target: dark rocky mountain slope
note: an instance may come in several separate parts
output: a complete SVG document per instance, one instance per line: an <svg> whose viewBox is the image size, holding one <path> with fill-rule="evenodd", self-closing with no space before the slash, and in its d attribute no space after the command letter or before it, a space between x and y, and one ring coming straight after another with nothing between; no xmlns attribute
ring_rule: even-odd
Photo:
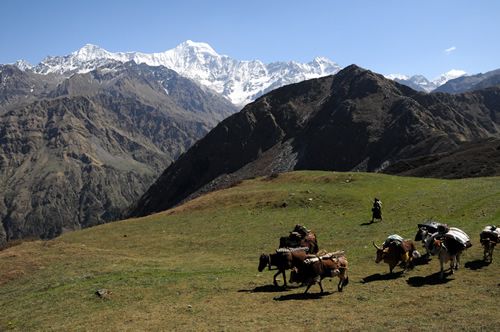
<svg viewBox="0 0 500 332"><path fill-rule="evenodd" d="M0 243L13 239L31 236L51 239L63 233L111 221L126 207L139 198L164 169L219 122L236 111L235 107L219 95L201 88L196 84L163 67L152 67L131 63L123 64L115 63L84 74L76 74L67 79L59 79L59 84L49 84L45 76L26 73L4 66L2 70L5 93L0 118ZM43 85L48 89L35 88Z"/></svg>
<svg viewBox="0 0 500 332"><path fill-rule="evenodd" d="M428 94L417 91L352 64L335 75L291 85L272 91L221 123L165 170L160 177L139 200L124 213L123 217L138 217L165 210L208 191L226 187L241 179L278 172L297 170L360 171L379 172L400 160L418 157L455 150L463 143L483 138L500 136L500 86L454 95L442 93Z"/></svg>
<svg viewBox="0 0 500 332"><path fill-rule="evenodd" d="M500 176L500 138L496 137L489 137L491 138L480 139L462 144L455 149L445 152L407 159L400 160L384 169L384 173L404 176L419 177L429 177L445 179L455 179L477 177L481 177Z"/></svg>

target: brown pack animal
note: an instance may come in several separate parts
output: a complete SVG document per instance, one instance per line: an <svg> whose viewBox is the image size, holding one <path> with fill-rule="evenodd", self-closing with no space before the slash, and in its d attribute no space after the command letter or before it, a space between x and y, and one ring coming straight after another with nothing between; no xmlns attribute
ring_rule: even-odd
<svg viewBox="0 0 500 332"><path fill-rule="evenodd" d="M296 250L290 249L280 250L278 249L276 253L268 254L262 254L259 259L258 271L262 272L267 265L270 271L272 266L277 267L278 271L273 277L273 282L275 286L279 286L278 285L276 278L280 273L283 275L284 285L282 286L287 287L286 274L285 270L291 269L297 266L301 265L306 258L306 248L296 248Z"/></svg>
<svg viewBox="0 0 500 332"><path fill-rule="evenodd" d="M314 254L318 253L319 248L318 246L317 239L314 233L306 229L305 226L300 225L296 225L294 229L290 234L290 236L286 237L281 237L280 240L279 248L288 248L305 247L309 248L308 254Z"/></svg>
<svg viewBox="0 0 500 332"><path fill-rule="evenodd" d="M299 283L306 284L307 287L304 293L307 293L309 289L313 284L318 283L322 294L324 292L321 281L325 278L331 278L338 276L340 280L338 286L339 293L343 290L343 287L347 285L349 281L347 271L348 264L347 259L343 256L336 256L344 251L332 253L323 256L317 256L314 258L308 258L298 267L293 268L290 274L290 283Z"/></svg>
<svg viewBox="0 0 500 332"><path fill-rule="evenodd" d="M484 253L483 258L486 262L492 262L492 258L494 247L495 249L496 244L500 242L500 230L494 225L492 226L486 226L480 234L480 242L484 249Z"/></svg>
<svg viewBox="0 0 500 332"><path fill-rule="evenodd" d="M375 263L385 262L389 265L391 275L393 273L393 269L397 266L399 262L403 262L404 266L403 273L406 273L407 269L411 264L413 259L419 258L421 256L412 240L407 239L400 242L392 242L385 248L380 248L373 242L374 246L377 250Z"/></svg>
<svg viewBox="0 0 500 332"><path fill-rule="evenodd" d="M483 258L486 262L492 263L492 257L494 249L497 243L496 241L490 240L490 238L483 238L482 240L481 238L481 243L484 249L484 253Z"/></svg>

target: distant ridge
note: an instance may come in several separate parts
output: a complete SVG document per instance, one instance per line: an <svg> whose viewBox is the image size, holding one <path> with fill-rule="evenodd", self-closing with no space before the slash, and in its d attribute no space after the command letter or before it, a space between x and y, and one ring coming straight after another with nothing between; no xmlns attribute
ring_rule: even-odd
<svg viewBox="0 0 500 332"><path fill-rule="evenodd" d="M221 94L235 105L240 108L275 88L309 79L323 77L337 73L342 67L336 63L324 57L319 56L307 63L299 63L294 61L280 62L265 64L258 60L246 61L235 60L226 55L218 55L209 44L189 40L166 52L147 54L136 52L124 52L110 53L96 45L88 44L76 51L66 56L49 56L36 66L32 66L22 59L14 64L23 70L43 74L55 73L63 75L69 75L73 73L84 73L107 64L111 61L144 63L153 66L164 66ZM432 92L447 82L468 75L462 70L452 70L440 75L431 81L421 75L415 75L411 77L404 75L387 75L386 77L408 86L418 91Z"/></svg>
<svg viewBox="0 0 500 332"><path fill-rule="evenodd" d="M138 217L165 210L207 192L226 187L245 178L294 170L356 171L379 172L399 161L457 149L463 143L490 137L500 137L500 108L498 104L499 86L456 95L430 94L419 92L367 70L351 65L335 75L290 85L272 91L222 122L169 167L141 198L125 213L123 217Z"/></svg>
<svg viewBox="0 0 500 332"><path fill-rule="evenodd" d="M452 80L448 81L444 84L435 89L434 92L459 93L474 89L484 88L489 86L498 85L500 84L500 68L483 74L470 75L462 76Z"/></svg>

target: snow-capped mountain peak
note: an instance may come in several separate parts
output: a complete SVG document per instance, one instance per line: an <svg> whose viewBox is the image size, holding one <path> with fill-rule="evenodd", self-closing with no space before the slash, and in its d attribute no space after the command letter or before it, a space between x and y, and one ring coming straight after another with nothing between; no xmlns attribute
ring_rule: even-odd
<svg viewBox="0 0 500 332"><path fill-rule="evenodd" d="M98 46L90 44L86 44L83 48L70 54L70 56L81 61L89 61L94 60L100 58L110 57L111 53L108 52L104 50Z"/></svg>
<svg viewBox="0 0 500 332"><path fill-rule="evenodd" d="M19 60L12 64L20 69L20 70L27 71L31 70L34 67L31 64L24 60Z"/></svg>
<svg viewBox="0 0 500 332"><path fill-rule="evenodd" d="M194 42L190 40L185 41L187 42L182 43L171 51L174 53L185 54L191 54L195 53L202 54L207 54L213 56L219 56L212 48L212 47L205 43L198 42Z"/></svg>
<svg viewBox="0 0 500 332"><path fill-rule="evenodd" d="M395 80L397 79L400 80L406 80L410 79L410 76L402 74L391 74L390 75L386 75L384 76L388 79Z"/></svg>
<svg viewBox="0 0 500 332"><path fill-rule="evenodd" d="M431 81L433 83L438 86L440 86L444 84L448 81L465 75L467 74L465 71L452 69L452 70L446 73L444 73L440 75Z"/></svg>
<svg viewBox="0 0 500 332"><path fill-rule="evenodd" d="M181 75L191 79L223 95L236 105L241 107L269 91L278 87L308 79L334 74L342 69L339 65L323 57L317 57L306 65L294 61L284 62L277 62L265 65L259 60L247 61L237 61L225 55L219 55L207 44L189 40L172 49L161 53L145 54L137 52L128 52L110 53L96 45L88 44L82 48L66 56L58 57L49 56L36 66L29 68L25 66L26 70L42 74L55 73L63 74L73 72L84 73L113 61L144 63L151 66L164 66L177 72Z"/></svg>
<svg viewBox="0 0 500 332"><path fill-rule="evenodd" d="M40 74L57 73L67 75L75 72L84 73L115 61L123 62L134 61L139 64L144 63L151 66L164 66L213 90L223 95L236 105L241 107L271 90L285 85L299 82L305 80L335 74L343 68L325 57L319 56L305 64L291 60L287 62L275 62L266 65L259 60L245 61L237 61L226 55L218 55L209 44L187 40L173 49L160 53L147 54L136 52L125 52L111 53L95 45L88 44L79 50L65 56L49 56L37 65L33 66L26 62L18 61L15 65L23 70L35 72ZM420 75L409 77L405 75L390 75L386 77L420 90L430 92L449 80L467 74L459 70L453 70L430 81Z"/></svg>
<svg viewBox="0 0 500 332"><path fill-rule="evenodd" d="M387 78L409 86L417 90L421 90L427 92L431 92L433 91L450 80L460 77L467 74L465 71L457 70L454 69L446 73L440 75L431 81L422 75L414 75L410 77L406 75L400 74L393 74L384 76Z"/></svg>

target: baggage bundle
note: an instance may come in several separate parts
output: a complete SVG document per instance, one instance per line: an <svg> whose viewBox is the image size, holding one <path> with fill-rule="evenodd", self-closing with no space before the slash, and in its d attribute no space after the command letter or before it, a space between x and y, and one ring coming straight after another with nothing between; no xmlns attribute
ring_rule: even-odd
<svg viewBox="0 0 500 332"><path fill-rule="evenodd" d="M500 242L500 229L494 225L492 226L486 226L482 231L480 234L480 238L481 240L489 238L490 240L495 242L498 243Z"/></svg>
<svg viewBox="0 0 500 332"><path fill-rule="evenodd" d="M433 234L429 241L430 241L429 244L433 242L435 238L442 238L443 236L447 238L455 240L458 243L462 245L464 249L470 248L472 245L469 236L463 231L457 228L451 227L446 227L448 231L444 232L444 228L441 228L441 231L438 230L438 233Z"/></svg>

